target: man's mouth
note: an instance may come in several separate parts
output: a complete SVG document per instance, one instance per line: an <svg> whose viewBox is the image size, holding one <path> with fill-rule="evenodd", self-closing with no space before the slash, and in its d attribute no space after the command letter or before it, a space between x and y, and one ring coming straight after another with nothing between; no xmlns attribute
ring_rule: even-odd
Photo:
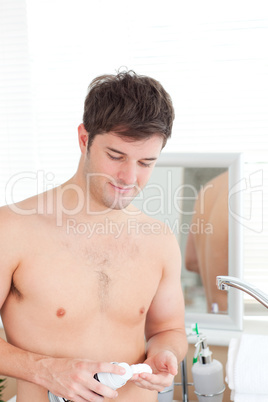
<svg viewBox="0 0 268 402"><path fill-rule="evenodd" d="M113 188L118 192L123 194L126 193L130 192L131 190L135 189L135 185L127 186L116 185L112 183L110 183Z"/></svg>

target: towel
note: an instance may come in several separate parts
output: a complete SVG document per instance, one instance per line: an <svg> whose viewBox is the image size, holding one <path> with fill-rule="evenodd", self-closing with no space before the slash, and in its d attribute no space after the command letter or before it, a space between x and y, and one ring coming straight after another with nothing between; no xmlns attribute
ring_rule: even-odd
<svg viewBox="0 0 268 402"><path fill-rule="evenodd" d="M225 380L228 385L230 390L234 391L235 387L234 382L234 368L237 357L238 349L239 351L240 339L238 338L232 338L229 344L228 353L228 355L226 367L226 376ZM232 396L232 392L231 395L231 399L233 402Z"/></svg>
<svg viewBox="0 0 268 402"><path fill-rule="evenodd" d="M235 402L268 402L268 395L259 395L261 394L255 395L250 395L240 394L236 394L235 397Z"/></svg>
<svg viewBox="0 0 268 402"><path fill-rule="evenodd" d="M226 380L231 390L231 400L237 402L264 402L268 402L268 336L243 334L240 340L238 339L232 339L230 342L228 352L228 359L226 367Z"/></svg>

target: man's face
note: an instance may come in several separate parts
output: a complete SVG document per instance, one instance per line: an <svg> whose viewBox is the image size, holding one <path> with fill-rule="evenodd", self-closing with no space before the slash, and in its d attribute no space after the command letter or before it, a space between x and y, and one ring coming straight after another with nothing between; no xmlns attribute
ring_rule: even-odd
<svg viewBox="0 0 268 402"><path fill-rule="evenodd" d="M160 135L154 135L148 139L137 141L126 141L113 132L109 132L95 137L88 153L85 158L84 171L89 185L90 201L94 203L94 209L103 210L103 208L121 209L126 208L144 187L148 181L162 148L163 140Z"/></svg>

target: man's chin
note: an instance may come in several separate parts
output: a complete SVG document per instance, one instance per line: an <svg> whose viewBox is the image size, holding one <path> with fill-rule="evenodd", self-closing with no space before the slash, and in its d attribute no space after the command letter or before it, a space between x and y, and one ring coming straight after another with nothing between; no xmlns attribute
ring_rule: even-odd
<svg viewBox="0 0 268 402"><path fill-rule="evenodd" d="M108 203L109 205L108 207L113 210L123 210L127 208L131 203L133 201L134 197L127 197L129 198L125 199L122 198L113 202Z"/></svg>
<svg viewBox="0 0 268 402"><path fill-rule="evenodd" d="M127 208L131 203L131 201L127 202L121 203L116 203L115 205L111 205L111 207L110 208L114 210L123 210Z"/></svg>

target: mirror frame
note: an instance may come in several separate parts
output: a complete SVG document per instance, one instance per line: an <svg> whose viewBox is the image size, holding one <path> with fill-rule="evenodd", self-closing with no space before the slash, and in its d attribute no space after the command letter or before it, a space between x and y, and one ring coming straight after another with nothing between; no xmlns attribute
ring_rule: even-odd
<svg viewBox="0 0 268 402"><path fill-rule="evenodd" d="M242 278L243 236L242 229L243 226L239 220L242 215L243 206L242 201L242 195L243 191L242 184L242 166L242 153L167 153L163 152L157 160L156 166L161 167L173 167L228 168L229 174L229 208L228 265L228 275L240 278ZM228 293L228 314L194 313L185 313L185 322L186 328L190 328L192 324L197 323L202 328L212 329L239 330L243 330L243 293L231 288Z"/></svg>

